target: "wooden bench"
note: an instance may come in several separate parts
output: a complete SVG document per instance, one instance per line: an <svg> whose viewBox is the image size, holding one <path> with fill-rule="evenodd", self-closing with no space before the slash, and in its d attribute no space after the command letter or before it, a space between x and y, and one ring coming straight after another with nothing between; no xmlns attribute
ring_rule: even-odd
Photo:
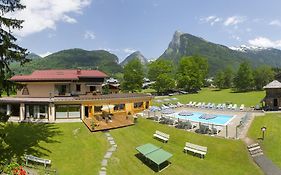
<svg viewBox="0 0 281 175"><path fill-rule="evenodd" d="M26 163L27 166L29 160L30 161L31 161L44 164L45 168L46 166L51 164L51 160L41 158L31 155L25 155Z"/></svg>
<svg viewBox="0 0 281 175"><path fill-rule="evenodd" d="M163 142L168 142L170 136L168 134L161 132L157 130L156 130L154 134L152 135L155 137L159 139L165 141Z"/></svg>
<svg viewBox="0 0 281 175"><path fill-rule="evenodd" d="M184 148L184 152L188 153L187 152L189 151L194 153L195 154L200 154L200 158L204 158L207 152L207 147L202 146L194 144L187 142L186 143L186 144Z"/></svg>

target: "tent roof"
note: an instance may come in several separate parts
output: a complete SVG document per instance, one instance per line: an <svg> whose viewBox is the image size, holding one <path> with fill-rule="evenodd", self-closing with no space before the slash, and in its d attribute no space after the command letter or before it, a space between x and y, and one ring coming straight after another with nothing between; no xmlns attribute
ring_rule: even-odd
<svg viewBox="0 0 281 175"><path fill-rule="evenodd" d="M136 148L137 152L138 151L146 157L158 165L166 161L171 157L172 157L172 154L162 149L161 148L149 143L142 145Z"/></svg>

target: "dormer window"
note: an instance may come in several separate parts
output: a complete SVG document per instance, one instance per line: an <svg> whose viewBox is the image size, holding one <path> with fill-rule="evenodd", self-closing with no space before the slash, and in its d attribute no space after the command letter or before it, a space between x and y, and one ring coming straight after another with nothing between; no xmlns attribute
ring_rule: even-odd
<svg viewBox="0 0 281 175"><path fill-rule="evenodd" d="M22 95L29 95L29 92L27 86L24 86L22 89Z"/></svg>

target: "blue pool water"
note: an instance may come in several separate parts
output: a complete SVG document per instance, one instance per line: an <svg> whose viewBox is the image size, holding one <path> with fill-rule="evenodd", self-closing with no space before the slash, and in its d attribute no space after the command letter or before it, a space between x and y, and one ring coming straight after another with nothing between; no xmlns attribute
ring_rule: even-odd
<svg viewBox="0 0 281 175"><path fill-rule="evenodd" d="M170 116L181 119L190 120L190 121L206 123L220 125L225 125L231 120L233 116L227 115L225 115L215 114L216 118L212 119L207 119L209 120L199 118L200 116L204 114L205 113L196 112L192 112L193 115L189 116L182 116L177 113L171 114Z"/></svg>

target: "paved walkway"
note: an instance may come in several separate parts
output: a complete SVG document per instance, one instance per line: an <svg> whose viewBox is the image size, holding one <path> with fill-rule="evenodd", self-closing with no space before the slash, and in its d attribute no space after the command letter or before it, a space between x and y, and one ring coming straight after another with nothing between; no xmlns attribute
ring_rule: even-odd
<svg viewBox="0 0 281 175"><path fill-rule="evenodd" d="M115 152L117 148L117 144L115 142L113 138L109 132L106 132L105 135L106 136L108 141L111 146L107 151L104 156L104 158L101 162L101 167L102 165L100 172L99 170L99 175L106 175L106 168L108 164L108 161L111 157L113 153L114 152Z"/></svg>
<svg viewBox="0 0 281 175"><path fill-rule="evenodd" d="M279 168L269 159L265 156L264 155L260 155L260 156L253 157L253 158L256 163L262 170L265 174L266 175L281 175L281 171L280 168Z"/></svg>

